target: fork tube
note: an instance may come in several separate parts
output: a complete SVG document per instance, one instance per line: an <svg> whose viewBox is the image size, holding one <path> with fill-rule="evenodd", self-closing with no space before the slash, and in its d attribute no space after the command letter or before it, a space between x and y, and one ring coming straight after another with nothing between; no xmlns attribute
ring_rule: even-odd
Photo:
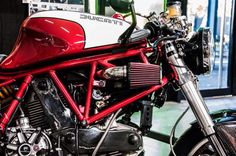
<svg viewBox="0 0 236 156"><path fill-rule="evenodd" d="M183 61L179 56L172 42L167 42L166 45L166 53L169 61L174 67L179 77L179 82L178 82L184 95L188 102L204 134L209 140L212 144L217 153L221 156L226 156L222 146L219 141L215 135L214 124L209 114L209 111L199 91L196 87L192 79L190 74L185 66Z"/></svg>

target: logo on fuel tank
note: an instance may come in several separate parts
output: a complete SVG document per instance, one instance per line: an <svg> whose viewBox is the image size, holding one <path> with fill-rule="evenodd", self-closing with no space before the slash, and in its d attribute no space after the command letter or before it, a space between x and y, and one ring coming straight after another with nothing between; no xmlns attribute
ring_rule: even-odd
<svg viewBox="0 0 236 156"><path fill-rule="evenodd" d="M122 26L123 24L123 22L118 20L109 18L103 17L92 15L84 14L80 14L80 19L85 19L101 22L108 23Z"/></svg>

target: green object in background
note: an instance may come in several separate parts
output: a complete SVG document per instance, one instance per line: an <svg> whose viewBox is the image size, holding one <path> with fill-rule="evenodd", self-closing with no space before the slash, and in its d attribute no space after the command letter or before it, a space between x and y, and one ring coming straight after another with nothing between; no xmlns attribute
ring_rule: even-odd
<svg viewBox="0 0 236 156"><path fill-rule="evenodd" d="M131 10L130 5L133 4L133 0L109 0L109 3L114 10L121 13L129 13Z"/></svg>
<svg viewBox="0 0 236 156"><path fill-rule="evenodd" d="M83 0L68 0L68 4L81 4L82 5L83 4Z"/></svg>
<svg viewBox="0 0 236 156"><path fill-rule="evenodd" d="M89 9L89 0L84 0L84 12L89 13L90 12Z"/></svg>
<svg viewBox="0 0 236 156"><path fill-rule="evenodd" d="M96 14L101 15L105 15L106 0L96 0L95 3L95 10L96 8L95 12Z"/></svg>
<svg viewBox="0 0 236 156"><path fill-rule="evenodd" d="M130 12L130 9L128 3L132 3L134 1L132 0L95 0L95 13L99 15L105 15L105 9L107 1L109 1L109 3L113 8L114 9L118 12L122 13L126 13ZM164 0L163 3L163 11L165 12L167 8L167 4L168 0ZM68 0L71 1L81 1L79 0Z"/></svg>
<svg viewBox="0 0 236 156"><path fill-rule="evenodd" d="M163 5L164 3L163 7L164 6L163 10L164 8L164 12L166 12L167 4L167 0L164 0Z"/></svg>
<svg viewBox="0 0 236 156"><path fill-rule="evenodd" d="M95 0L95 14L99 14L100 5L99 2L101 0Z"/></svg>

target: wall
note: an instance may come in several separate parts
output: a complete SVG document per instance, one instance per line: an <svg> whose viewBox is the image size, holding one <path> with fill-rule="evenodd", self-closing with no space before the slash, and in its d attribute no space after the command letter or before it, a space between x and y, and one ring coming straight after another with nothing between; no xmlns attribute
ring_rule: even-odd
<svg viewBox="0 0 236 156"><path fill-rule="evenodd" d="M27 15L27 7L24 3L24 6L21 2L21 0L1 0L0 9L0 53L2 53L9 54L12 49L16 40L18 33L19 28L22 22L25 18Z"/></svg>

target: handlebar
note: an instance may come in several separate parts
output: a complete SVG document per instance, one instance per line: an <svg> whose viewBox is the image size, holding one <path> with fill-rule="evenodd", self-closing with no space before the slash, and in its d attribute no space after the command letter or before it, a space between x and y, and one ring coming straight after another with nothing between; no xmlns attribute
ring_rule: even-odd
<svg viewBox="0 0 236 156"><path fill-rule="evenodd" d="M170 39L172 40L177 38L177 36L181 36L181 33L176 30L171 29L166 25L162 24L157 21L151 21L153 22L148 22L144 27L144 29L141 29L133 32L127 41L127 43L131 43L145 39L152 39L158 37L158 36L162 36L162 38L166 39ZM172 37L167 37L170 36ZM164 38L163 36L164 34Z"/></svg>
<svg viewBox="0 0 236 156"><path fill-rule="evenodd" d="M128 40L129 44L130 43L142 40L143 39L145 39L149 37L151 33L151 31L147 29L141 29L133 32Z"/></svg>

